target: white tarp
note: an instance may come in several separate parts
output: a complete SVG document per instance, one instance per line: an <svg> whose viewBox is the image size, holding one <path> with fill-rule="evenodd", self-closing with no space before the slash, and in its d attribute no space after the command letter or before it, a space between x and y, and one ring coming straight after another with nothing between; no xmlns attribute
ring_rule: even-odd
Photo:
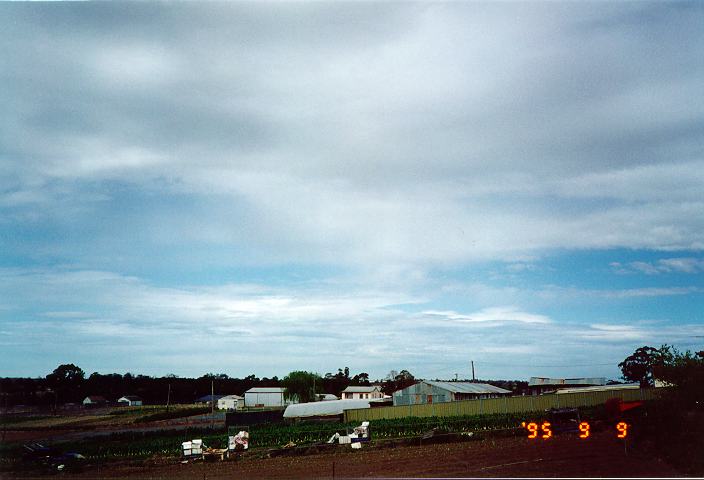
<svg viewBox="0 0 704 480"><path fill-rule="evenodd" d="M370 408L370 400L365 400L348 399L346 400L336 400L315 402L294 404L289 405L284 412L284 418L298 418L320 416L326 416L341 415L345 410L352 409Z"/></svg>

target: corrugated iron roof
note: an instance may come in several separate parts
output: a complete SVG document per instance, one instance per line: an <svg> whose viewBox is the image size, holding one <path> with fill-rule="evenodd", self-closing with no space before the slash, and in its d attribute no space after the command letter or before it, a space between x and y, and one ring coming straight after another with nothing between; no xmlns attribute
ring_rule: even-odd
<svg viewBox="0 0 704 480"><path fill-rule="evenodd" d="M376 390L380 391L380 387L376 386L349 386L343 390L343 392L354 393L370 393Z"/></svg>
<svg viewBox="0 0 704 480"><path fill-rule="evenodd" d="M531 377L528 386L549 386L572 385L592 385L597 386L606 384L606 377L576 378L570 378L566 379L542 377Z"/></svg>
<svg viewBox="0 0 704 480"><path fill-rule="evenodd" d="M555 392L558 394L579 393L587 392L608 391L630 389L640 389L640 383L630 383L628 384L624 384L608 385L598 386L576 387L571 388L559 389Z"/></svg>
<svg viewBox="0 0 704 480"><path fill-rule="evenodd" d="M469 382L455 382L433 381L424 381L424 383L456 393L481 394L489 394L493 393L500 394L508 394L512 392L489 384Z"/></svg>
<svg viewBox="0 0 704 480"><path fill-rule="evenodd" d="M253 387L246 391L245 393L284 393L285 389L286 388L280 387Z"/></svg>

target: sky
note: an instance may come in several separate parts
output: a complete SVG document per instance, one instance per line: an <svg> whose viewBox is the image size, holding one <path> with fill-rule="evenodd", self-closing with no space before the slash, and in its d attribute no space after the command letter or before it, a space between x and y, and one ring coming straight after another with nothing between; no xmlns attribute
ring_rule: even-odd
<svg viewBox="0 0 704 480"><path fill-rule="evenodd" d="M481 379L527 379L531 376L620 378L618 363L640 346L670 344L681 350L704 350L704 6L699 2L476 2L118 3L3 3L0 10L0 376L45 376L60 364L74 363L87 372L195 376L211 373L281 377L292 370L368 372L373 380L404 368L420 378L470 378L470 361Z"/></svg>

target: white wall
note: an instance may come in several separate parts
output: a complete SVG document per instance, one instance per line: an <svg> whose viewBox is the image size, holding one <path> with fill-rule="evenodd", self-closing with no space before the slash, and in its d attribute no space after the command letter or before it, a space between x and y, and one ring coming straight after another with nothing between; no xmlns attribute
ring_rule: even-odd
<svg viewBox="0 0 704 480"><path fill-rule="evenodd" d="M250 407L260 406L271 407L282 407L291 402L284 402L283 393L255 393L245 392L245 406Z"/></svg>

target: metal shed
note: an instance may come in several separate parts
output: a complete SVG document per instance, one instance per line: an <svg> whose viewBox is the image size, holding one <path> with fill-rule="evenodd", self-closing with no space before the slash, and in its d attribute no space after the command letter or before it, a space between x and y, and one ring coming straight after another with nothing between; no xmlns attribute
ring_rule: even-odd
<svg viewBox="0 0 704 480"><path fill-rule="evenodd" d="M464 400L486 398L495 398L504 395L510 395L510 391L484 383L464 382L420 381L420 382L393 393L393 405L403 405L437 403Z"/></svg>
<svg viewBox="0 0 704 480"><path fill-rule="evenodd" d="M283 407L293 402L285 400L284 396L285 392L285 388L281 387L255 387L246 391L244 395L246 407Z"/></svg>

